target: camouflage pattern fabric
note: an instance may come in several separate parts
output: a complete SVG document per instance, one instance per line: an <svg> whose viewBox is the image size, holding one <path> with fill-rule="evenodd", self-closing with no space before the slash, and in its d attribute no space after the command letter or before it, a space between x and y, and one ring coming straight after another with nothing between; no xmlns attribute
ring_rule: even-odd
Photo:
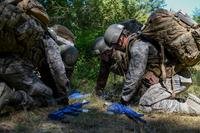
<svg viewBox="0 0 200 133"><path fill-rule="evenodd" d="M40 23L44 24L45 26L48 25L49 21L49 18L45 8L36 0L16 0L20 2L17 5L19 8L28 14L35 17L36 18L40 21Z"/></svg>
<svg viewBox="0 0 200 133"><path fill-rule="evenodd" d="M130 46L131 46L129 50L130 55L128 71L127 71L124 84L122 91L122 99L127 102L130 101L133 96L136 95L137 92L141 82L146 70L151 64L150 60L152 59L156 59L160 56L158 56L158 52L157 50L151 43L142 41L140 40L135 41L137 42L130 42Z"/></svg>
<svg viewBox="0 0 200 133"><path fill-rule="evenodd" d="M66 75L65 67L60 54L59 48L55 41L51 38L48 36L46 36L46 37L43 41L45 48L46 59L50 69L51 73L56 84L57 90L61 93L62 96L66 95L67 88L69 81Z"/></svg>
<svg viewBox="0 0 200 133"><path fill-rule="evenodd" d="M112 72L118 75L125 76L126 73L128 69L128 62L125 56L126 56L126 49L125 51L117 50L114 51L108 50L100 54L101 58L100 68L99 73L97 79L96 88L95 86L96 91L100 90L101 91L106 85L107 80L110 72ZM138 32L141 28L142 26L142 24L137 21L133 19L129 20L128 20L118 23L124 26L127 32L127 34L134 33Z"/></svg>
<svg viewBox="0 0 200 133"><path fill-rule="evenodd" d="M65 66L66 74L67 72L67 77L70 79L74 69L74 66L78 58L79 54L78 50L76 48L74 42L75 44L75 37L73 33L66 27L61 25L60 25L57 24L52 27L48 28L48 30L51 35L57 43L59 47L61 56Z"/></svg>
<svg viewBox="0 0 200 133"><path fill-rule="evenodd" d="M113 54L114 55L118 53L118 52L122 52L124 54L126 53L118 50L112 51L107 50L109 51L106 51L102 53L101 52L101 56L100 59L101 57L100 69L99 74L97 78L97 82L96 87L95 86L96 91L102 91L102 90L106 85L106 83L108 79L109 73L112 72L118 75L125 76L126 72L127 72L127 68L123 63L125 62L123 57L119 63Z"/></svg>
<svg viewBox="0 0 200 133"><path fill-rule="evenodd" d="M14 5L10 4L6 4L4 3L0 5L0 18L1 37L0 35L1 42L0 46L1 48L0 52L3 53L11 53L24 54L25 51L30 49L35 43L41 39L44 34L44 29L40 23L38 21L26 14ZM10 38L7 37L10 36Z"/></svg>
<svg viewBox="0 0 200 133"><path fill-rule="evenodd" d="M194 30L192 31L192 35L194 38L196 43L198 44L198 48L200 49L200 25L198 25L198 27Z"/></svg>
<svg viewBox="0 0 200 133"><path fill-rule="evenodd" d="M25 105L28 104L33 104L33 100L32 97L43 97L43 101L46 101L44 100L52 97L52 90L42 82L34 72L33 69L34 71L32 64L28 61L20 58L19 56L15 55L9 55L5 56L5 55L0 57L0 81L4 83L5 84L3 88L7 87L6 91L10 90L8 94L3 98L2 96L0 99L3 101L7 99L9 99L11 101L15 101L17 98L19 94L23 95L21 100L18 100L22 103L19 103ZM2 102L2 106L3 104L5 102ZM13 97L17 96L16 97L16 98Z"/></svg>
<svg viewBox="0 0 200 133"><path fill-rule="evenodd" d="M96 91L101 90L105 87L110 71L111 72L125 77L125 81L124 88L122 92L122 97L123 97L128 100L129 99L130 100L134 93L135 96L138 91L138 85L141 83L137 83L138 81L140 82L145 71L145 69L150 70L160 75L160 73L159 58L157 49L152 45L149 43L141 41L137 41L134 45L130 44L130 51L133 50L130 56L129 62L126 66L127 61L124 61L124 57L119 63L117 60L114 55L119 51L120 50L111 51L107 51L103 53L101 53L101 61L99 74L97 79L97 83L96 88L95 86ZM141 63L139 62L143 60L147 60L147 62L145 61L147 63ZM131 86L132 82L136 83L133 83L133 86ZM123 52L125 55L126 53L122 51L119 52ZM130 75L131 73L133 71L132 75ZM134 57L133 53L135 53ZM134 66L134 62L136 63ZM138 70L138 74L136 74L137 72ZM131 76L134 76L134 78L132 77ZM116 53L112 53L115 52L117 52ZM154 68L153 70L151 69Z"/></svg>
<svg viewBox="0 0 200 133"><path fill-rule="evenodd" d="M167 51L183 65L187 67L192 66L199 62L200 58L200 53L199 44L198 42L199 38L198 27L196 30L195 28L187 24L189 23L184 22L184 20L193 21L192 19L187 16L184 16L184 14L180 14L184 17L180 18L176 16L177 14L171 12L164 9L158 9L150 15L147 22L141 32L141 36L149 40L156 42L157 42L158 47L160 45L164 46L165 50ZM192 23L195 25L196 23L197 22Z"/></svg>
<svg viewBox="0 0 200 133"><path fill-rule="evenodd" d="M159 62L155 62L155 60L153 60L159 58L159 54L157 50L151 43L138 40L131 45L130 52L131 57L129 62L129 66L128 70L126 74L126 77L124 85L122 92L122 99L125 101L129 101L140 92L142 92L142 96L139 102L140 108L142 111L149 112L154 112L158 111L163 112L173 112L186 113L190 114L191 113L200 114L200 99L196 97L195 100L188 99L185 103L179 102L178 100L172 99L173 94L178 94L188 89L192 82L190 73L187 69L183 69L171 78L167 78L165 82L164 81L160 83L159 79L151 85L143 84L146 82L151 83L153 79L153 77L149 78L149 81L144 81L144 77L147 72L151 71L152 66L151 65L155 64L159 64ZM171 64L169 60L166 64Z"/></svg>
<svg viewBox="0 0 200 133"><path fill-rule="evenodd" d="M140 107L141 110L145 112L166 112L170 113L174 112L192 114L192 113L197 114L199 114L200 112L200 103L197 102L193 100L193 101L188 99L186 102L181 102L175 99L171 99L172 95L172 89L171 91L172 85L172 81L173 79L174 93L177 94L178 94L188 89L189 86L192 82L190 76L189 78L185 78L185 77L179 75L175 75L172 79L168 78L167 80L166 78L166 82L156 84L151 86L145 93L141 98L139 103ZM200 98L195 98L198 99Z"/></svg>
<svg viewBox="0 0 200 133"><path fill-rule="evenodd" d="M34 72L34 69L32 65L29 61L25 60L23 60L19 57L15 55L8 55L10 56L2 57L1 55L0 60L0 79L8 84L8 85L17 90L24 90L29 93L28 94L32 96L36 95L47 96L51 96L52 94L52 90L48 87L42 83L42 82Z"/></svg>
<svg viewBox="0 0 200 133"><path fill-rule="evenodd" d="M55 30L55 32L58 36L70 41L73 43L75 42L75 35L66 27L65 26L56 24L57 25L55 25L52 27L51 28L54 32Z"/></svg>
<svg viewBox="0 0 200 133"><path fill-rule="evenodd" d="M77 50L75 47L71 46L68 46L66 43L65 45L67 48L65 50L61 51L59 46L56 44L55 43L53 39L49 38L50 39L45 48L46 53L48 53L49 54L47 58L48 59L49 57L49 61L52 60L51 63L51 65L53 61L55 64L53 65L60 65L60 67L58 66L56 70L59 72L54 71L54 77L52 76L51 71L53 71L53 70L49 64L48 60L41 58L38 59L44 59L40 61L41 63L40 67L38 67L39 73L40 71L42 81L53 89L54 95L56 97L66 95L67 83L69 82L66 80L61 80L66 78L69 79L70 79L74 68L74 66L77 60L78 55L77 54L79 53L70 52L71 48L76 50L74 51L78 51ZM57 80L62 81L63 86L56 86L55 77L56 79ZM62 55L62 52L67 52L67 57ZM73 64L68 65L69 62ZM35 57L39 57L40 54L37 54L39 55ZM60 58L60 54L61 56L63 58ZM59 64L59 62L61 63L63 64ZM51 46L50 44L51 41ZM61 61L62 59L62 63ZM52 52L54 53L51 53ZM62 66L64 67L61 67ZM58 89L55 89L56 88Z"/></svg>
<svg viewBox="0 0 200 133"><path fill-rule="evenodd" d="M0 19L1 34L0 41L2 42L0 45L1 49L0 51L1 55L17 54L22 58L20 59L29 60L34 66L33 70L34 69L36 68L40 69L40 68L43 64L47 63L50 70L51 75L53 78L56 85L56 89L63 95L66 95L66 91L68 82L68 79L66 75L65 69L60 53L60 51L56 42L51 37L47 31L47 28L42 26L42 24L36 19L35 18L28 15L22 11L16 6L13 4L8 4L2 3L0 6L0 13L1 21Z"/></svg>

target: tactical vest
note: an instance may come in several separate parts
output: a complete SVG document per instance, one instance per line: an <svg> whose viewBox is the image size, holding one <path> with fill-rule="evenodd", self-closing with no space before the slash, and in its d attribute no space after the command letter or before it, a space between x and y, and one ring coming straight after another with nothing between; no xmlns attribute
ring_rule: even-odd
<svg viewBox="0 0 200 133"><path fill-rule="evenodd" d="M187 16L181 13L182 12L174 13L170 12L164 9L160 9L151 14L151 15L148 19L148 20L145 26L142 30L141 32L141 36L154 41L155 42L156 42L166 50L184 66L187 67L192 66L199 62L200 60L200 29L194 21Z"/></svg>
<svg viewBox="0 0 200 133"><path fill-rule="evenodd" d="M138 34L137 33L133 33L129 35L128 38L128 43L127 43L125 48L122 50L117 50L113 51L112 58L113 58L115 63L111 66L111 69L114 68L113 70L115 69L119 72L116 74L120 73L120 75L125 75L125 74L128 70L130 55L129 48L130 50L130 48L138 38Z"/></svg>
<svg viewBox="0 0 200 133"><path fill-rule="evenodd" d="M120 75L125 76L126 73L128 69L128 59L126 55L127 53L124 51L118 50L114 50L112 56L113 62L111 66L111 71L116 74Z"/></svg>

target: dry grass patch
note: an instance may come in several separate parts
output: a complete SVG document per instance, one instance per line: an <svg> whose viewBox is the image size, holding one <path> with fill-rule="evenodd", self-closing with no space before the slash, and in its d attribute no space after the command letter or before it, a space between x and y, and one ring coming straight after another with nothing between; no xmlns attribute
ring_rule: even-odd
<svg viewBox="0 0 200 133"><path fill-rule="evenodd" d="M137 124L128 118L122 115L110 115L105 113L104 101L92 96L87 99L92 102L87 107L90 111L87 113L83 113L76 117L66 115L66 118L62 121L52 121L47 118L47 114L61 106L46 108L35 109L31 111L24 111L26 110L11 113L10 115L6 116L0 118L0 132L21 133L107 133L105 132L112 133L129 133L138 132L155 133L153 132L162 133L173 133L177 132L184 133L200 133L200 116L192 116L176 114L145 114L145 119L147 120L148 124L145 126L141 124ZM135 107L136 111L138 109Z"/></svg>

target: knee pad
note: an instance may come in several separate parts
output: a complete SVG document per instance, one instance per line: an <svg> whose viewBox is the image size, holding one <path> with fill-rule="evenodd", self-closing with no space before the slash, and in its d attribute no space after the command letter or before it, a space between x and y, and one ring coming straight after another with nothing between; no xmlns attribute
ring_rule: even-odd
<svg viewBox="0 0 200 133"><path fill-rule="evenodd" d="M71 46L67 47L65 47L67 48L62 51L61 52L61 56L63 61L66 66L71 66L75 65L76 62L78 58L79 53L77 49L75 47Z"/></svg>

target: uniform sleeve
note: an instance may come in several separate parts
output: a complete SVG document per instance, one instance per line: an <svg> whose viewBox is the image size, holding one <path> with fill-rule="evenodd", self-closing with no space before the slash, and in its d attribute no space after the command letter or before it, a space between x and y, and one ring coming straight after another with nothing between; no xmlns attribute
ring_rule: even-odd
<svg viewBox="0 0 200 133"><path fill-rule="evenodd" d="M141 41L137 41L131 46L129 52L130 50L130 57L128 70L126 76L126 77L122 91L122 96L123 100L128 102L136 92L143 75L144 75L147 63L149 50L149 47L148 43Z"/></svg>
<svg viewBox="0 0 200 133"><path fill-rule="evenodd" d="M102 89L105 88L107 80L108 80L108 78L110 71L110 63L107 62L103 60L101 60L100 69L99 74L97 78L97 82L96 87L97 91L98 89Z"/></svg>
<svg viewBox="0 0 200 133"><path fill-rule="evenodd" d="M56 84L58 91L63 93L63 95L65 95L67 87L68 81L68 79L66 75L65 67L62 60L58 46L54 40L50 37L47 35L46 34L45 39L43 39L45 50L46 58L52 75Z"/></svg>

